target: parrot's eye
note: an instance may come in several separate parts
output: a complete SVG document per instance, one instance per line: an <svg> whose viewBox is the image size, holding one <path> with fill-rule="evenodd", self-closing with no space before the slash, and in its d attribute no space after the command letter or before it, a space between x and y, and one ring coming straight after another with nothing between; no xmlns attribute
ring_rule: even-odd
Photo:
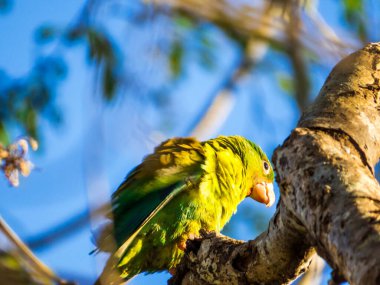
<svg viewBox="0 0 380 285"><path fill-rule="evenodd" d="M266 161L264 161L263 164L264 174L269 174L270 168L270 166L268 162Z"/></svg>

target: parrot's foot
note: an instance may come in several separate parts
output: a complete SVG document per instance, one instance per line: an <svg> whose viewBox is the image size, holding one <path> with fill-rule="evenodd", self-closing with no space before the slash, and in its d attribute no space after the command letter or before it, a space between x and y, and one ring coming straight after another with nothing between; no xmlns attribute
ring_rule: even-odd
<svg viewBox="0 0 380 285"><path fill-rule="evenodd" d="M168 270L171 275L174 276L176 273L176 269L177 268L173 267Z"/></svg>
<svg viewBox="0 0 380 285"><path fill-rule="evenodd" d="M194 234L192 233L190 233L188 237L188 239L193 240L198 237Z"/></svg>
<svg viewBox="0 0 380 285"><path fill-rule="evenodd" d="M182 241L178 243L177 242L177 246L180 250L185 251L186 249L186 241Z"/></svg>
<svg viewBox="0 0 380 285"><path fill-rule="evenodd" d="M187 246L186 247L186 243L188 239L189 240L194 240L199 237L195 234L193 233L189 233L191 234L188 234L187 240L184 240L181 240L181 241L177 243L177 246L180 250L185 251Z"/></svg>

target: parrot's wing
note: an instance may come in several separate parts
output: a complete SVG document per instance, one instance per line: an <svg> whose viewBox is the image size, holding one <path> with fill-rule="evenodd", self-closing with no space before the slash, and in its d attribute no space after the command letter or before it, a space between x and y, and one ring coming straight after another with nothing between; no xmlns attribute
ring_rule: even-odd
<svg viewBox="0 0 380 285"><path fill-rule="evenodd" d="M118 248L116 255L120 257L143 227L175 196L179 193L188 188L189 181L198 181L202 174L202 165L204 161L204 154L202 146L199 142L193 139L178 139L180 138L166 141L156 148L154 153L146 157L142 163L133 170L129 174L112 197L112 202L114 225L114 234Z"/></svg>
<svg viewBox="0 0 380 285"><path fill-rule="evenodd" d="M127 239L123 243L118 249L115 254L115 256L120 258L125 252L125 251L144 226L165 206L173 197L186 187L186 184L182 184L174 185L172 186L174 187L168 187L173 189L154 209L154 210L150 212L148 216L147 215L140 224ZM141 217L143 216L142 214Z"/></svg>

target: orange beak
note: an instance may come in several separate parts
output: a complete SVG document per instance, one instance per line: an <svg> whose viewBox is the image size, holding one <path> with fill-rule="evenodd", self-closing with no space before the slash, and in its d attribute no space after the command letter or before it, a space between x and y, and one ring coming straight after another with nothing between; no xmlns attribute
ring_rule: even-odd
<svg viewBox="0 0 380 285"><path fill-rule="evenodd" d="M268 183L262 182L257 184L251 189L251 193L248 195L252 198L257 201L261 203L263 203L268 207L270 207L275 201L275 196L273 188L273 183Z"/></svg>

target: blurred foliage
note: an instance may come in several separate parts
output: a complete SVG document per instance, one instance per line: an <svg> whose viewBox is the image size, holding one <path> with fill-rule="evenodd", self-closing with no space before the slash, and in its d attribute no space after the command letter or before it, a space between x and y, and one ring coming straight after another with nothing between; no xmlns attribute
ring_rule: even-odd
<svg viewBox="0 0 380 285"><path fill-rule="evenodd" d="M266 1L251 3L244 1L229 1L201 2L192 0L178 1L153 0L149 1L116 1L88 0L76 20L64 27L53 24L44 24L37 29L34 37L37 45L42 51L47 46L57 46L43 56L38 55L29 74L21 78L13 78L4 71L0 71L0 105L8 108L0 108L0 142L7 144L14 138L9 138L9 128L15 125L20 128L20 133L40 139L38 124L43 116L56 123L61 120L60 112L54 104L60 86L70 68L65 61L65 51L76 45L86 46L88 62L95 67L97 84L106 102L111 101L118 94L127 94L126 90L131 80L130 75L140 76L135 70L125 70L134 68L132 64L128 67L127 60L131 56L129 47L121 44L121 40L116 36L109 33L105 18L113 17L113 13L125 9L128 13L117 14L127 23L137 29L145 25L160 26L167 31L159 36L156 43L157 59L166 59L168 71L159 84L150 83L146 78L132 78L137 81L142 81L153 102L166 102L191 65L195 64L212 72L216 70L220 55L215 38L221 33L234 44L237 52L243 54L246 72L251 72L263 64L256 64L271 60L259 55L262 50L282 53L284 57L289 59L294 71L291 80L281 76L278 81L280 87L293 94L301 110L310 102L311 77L310 67L338 49L344 53L351 48L345 46L344 39L332 38L327 31L330 27L317 28L324 24L314 22L314 27L308 27L307 22L316 20L310 16L317 10L318 1ZM358 41L364 42L368 41L369 24L365 15L366 0L343 0L342 4L342 15L350 32L355 31ZM0 11L11 11L12 0L0 0ZM108 9L108 15L100 17L98 11L103 7L108 7L113 5L114 9ZM313 34L309 33L308 29L314 29ZM316 41L325 43L317 46ZM162 100L156 96L163 96Z"/></svg>
<svg viewBox="0 0 380 285"><path fill-rule="evenodd" d="M53 280L45 276L40 272L16 249L8 249L6 250L0 249L0 285L52 285L57 284L74 285L77 283L69 282L64 280L63 279L61 283L60 280Z"/></svg>
<svg viewBox="0 0 380 285"><path fill-rule="evenodd" d="M50 25L46 25L46 24L37 28L36 32L35 30L35 35L34 37L35 41L39 44L46 44L52 41L56 36L58 31L52 26Z"/></svg>
<svg viewBox="0 0 380 285"><path fill-rule="evenodd" d="M6 13L10 11L12 7L13 1L11 0L0 0L0 13Z"/></svg>
<svg viewBox="0 0 380 285"><path fill-rule="evenodd" d="M15 78L9 75L6 70L0 70L0 143L7 145L16 139L10 133L10 129L16 129L19 134L29 136L40 140L41 135L39 127L42 117L57 125L62 119L61 112L55 104L55 99L60 93L59 89L71 68L65 61L65 52L76 46L85 46L88 64L94 68L95 86L106 102L110 102L118 95L132 94L143 97L146 93L149 101L159 107L168 105L178 86L190 68L196 66L211 72L218 72L218 63L223 55L219 50L218 44L221 38L229 42L240 60L241 65L234 65L229 78L221 78L220 88L238 84L243 75L251 73L258 69L267 73L275 71L278 86L293 97L301 111L309 104L314 82L312 71L313 67L323 65L323 61L330 57L337 59L355 48L339 37L318 12L318 1L276 1L209 1L185 0L117 1L88 0L76 18L66 26L45 23L36 29L34 37L38 52L31 70L24 76ZM345 20L347 32L355 33L357 42L367 42L370 38L371 23L366 13L370 0L345 0L338 4L341 8L340 17ZM158 33L152 47L146 50L133 50L134 44L140 39L130 38L128 33L124 34L130 44L124 45L122 36L111 32L111 28L107 26L107 21L115 17L121 18L130 29L144 33L144 28L159 27L163 32ZM146 77L146 74L138 71L148 63L158 66L161 78L158 82ZM279 72L270 55L274 53L287 59L292 73ZM13 0L0 0L0 11L11 11ZM140 90L128 90L134 83L139 89L144 88L144 92ZM102 17L98 11L102 9Z"/></svg>
<svg viewBox="0 0 380 285"><path fill-rule="evenodd" d="M42 57L37 59L34 66L29 74L21 78L12 78L3 71L0 70L0 139L0 143L9 144L10 142L7 133L8 124L12 125L16 124L23 129L19 132L35 138L39 138L39 132L38 127L40 116L44 116L48 117L50 121L56 122L60 122L60 114L54 103L54 99L56 95L58 85L62 82L66 75L67 71L66 65L61 57Z"/></svg>
<svg viewBox="0 0 380 285"><path fill-rule="evenodd" d="M116 92L119 75L117 49L110 38L110 36L95 27L85 26L80 26L69 31L65 36L68 43L78 41L82 39L87 43L88 55L89 61L94 63L99 69L101 76L102 94L106 100L111 100L114 96Z"/></svg>
<svg viewBox="0 0 380 285"><path fill-rule="evenodd" d="M18 257L15 252L7 252L0 249L0 285L27 285L42 284L35 281L29 271L26 270L25 265L21 263Z"/></svg>
<svg viewBox="0 0 380 285"><path fill-rule="evenodd" d="M167 53L167 57L169 64L169 68L171 76L169 84L173 84L176 80L180 80L182 76L186 73L189 63L193 61L205 69L211 71L216 67L216 59L214 55L216 47L212 34L212 30L209 26L202 22L197 22L187 16L178 14L180 15L173 15L170 20L175 28L175 32L173 38L169 40Z"/></svg>
<svg viewBox="0 0 380 285"><path fill-rule="evenodd" d="M360 40L364 43L369 42L369 38L367 28L368 23L366 23L366 18L364 9L365 11L364 5L366 1L358 0L344 0L343 2L344 16L347 23L356 33Z"/></svg>
<svg viewBox="0 0 380 285"><path fill-rule="evenodd" d="M30 285L34 284L45 285L61 284L70 285L75 285L75 283L61 279L55 273L36 257L9 226L5 220L0 215L0 284L15 285Z"/></svg>
<svg viewBox="0 0 380 285"><path fill-rule="evenodd" d="M180 74L182 69L183 59L184 49L182 43L179 41L175 41L172 46L171 50L169 54L169 59L171 72L174 77L178 77Z"/></svg>

